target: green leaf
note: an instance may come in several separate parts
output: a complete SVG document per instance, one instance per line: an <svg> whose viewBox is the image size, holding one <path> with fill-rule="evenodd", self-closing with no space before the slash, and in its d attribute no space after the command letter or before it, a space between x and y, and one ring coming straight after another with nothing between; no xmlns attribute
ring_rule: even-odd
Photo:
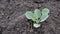
<svg viewBox="0 0 60 34"><path fill-rule="evenodd" d="M32 18L33 21L36 21L36 18Z"/></svg>
<svg viewBox="0 0 60 34"><path fill-rule="evenodd" d="M35 23L32 25L36 28L40 27L41 24L37 24Z"/></svg>
<svg viewBox="0 0 60 34"><path fill-rule="evenodd" d="M32 19L34 22L36 20L33 13L30 11L26 12L25 14L28 19Z"/></svg>
<svg viewBox="0 0 60 34"><path fill-rule="evenodd" d="M48 17L50 15L42 15L40 19L40 23L41 22L45 21Z"/></svg>
<svg viewBox="0 0 60 34"><path fill-rule="evenodd" d="M37 19L41 17L41 11L39 9L35 9L34 14L36 18Z"/></svg>
<svg viewBox="0 0 60 34"><path fill-rule="evenodd" d="M42 14L44 15L49 13L49 9L45 8L42 10Z"/></svg>

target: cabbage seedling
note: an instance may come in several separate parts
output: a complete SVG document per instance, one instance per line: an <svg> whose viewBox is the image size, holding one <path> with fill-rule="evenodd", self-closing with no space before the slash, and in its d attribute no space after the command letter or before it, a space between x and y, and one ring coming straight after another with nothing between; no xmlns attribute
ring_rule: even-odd
<svg viewBox="0 0 60 34"><path fill-rule="evenodd" d="M34 23L33 26L36 28L40 27L41 24L40 23L44 21L48 18L49 14L48 16L49 10L50 9L45 8L41 10L37 9L34 10L34 13L30 12L32 11L27 11L25 14L25 15L27 19L31 19Z"/></svg>

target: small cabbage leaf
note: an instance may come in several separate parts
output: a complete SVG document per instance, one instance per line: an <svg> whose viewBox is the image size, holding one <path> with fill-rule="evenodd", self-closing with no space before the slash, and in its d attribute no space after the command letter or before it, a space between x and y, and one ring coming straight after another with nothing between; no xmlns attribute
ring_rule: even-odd
<svg viewBox="0 0 60 34"><path fill-rule="evenodd" d="M38 24L34 23L33 25L36 29L37 28L41 26L41 24Z"/></svg>
<svg viewBox="0 0 60 34"><path fill-rule="evenodd" d="M45 8L42 10L42 14L44 15L49 13L49 9Z"/></svg>
<svg viewBox="0 0 60 34"><path fill-rule="evenodd" d="M42 15L40 19L40 23L41 22L45 21L48 17L50 15L46 14L48 15Z"/></svg>
<svg viewBox="0 0 60 34"><path fill-rule="evenodd" d="M35 9L34 14L34 15L36 18L37 19L41 17L41 11L39 9Z"/></svg>
<svg viewBox="0 0 60 34"><path fill-rule="evenodd" d="M36 20L35 16L34 18L32 18L33 21L37 21Z"/></svg>
<svg viewBox="0 0 60 34"><path fill-rule="evenodd" d="M34 17L34 15L31 11L27 11L25 14L28 19L33 19Z"/></svg>

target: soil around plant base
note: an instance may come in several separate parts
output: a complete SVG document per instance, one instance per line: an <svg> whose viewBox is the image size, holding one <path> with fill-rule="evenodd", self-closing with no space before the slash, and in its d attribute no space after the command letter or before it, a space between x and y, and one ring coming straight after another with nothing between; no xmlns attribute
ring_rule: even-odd
<svg viewBox="0 0 60 34"><path fill-rule="evenodd" d="M48 0L41 2L37 2L42 0L33 1L35 0L0 0L0 34L60 34L60 1L58 0ZM50 15L48 19L45 21L41 23L41 27L37 28L34 28L33 26L33 22L32 21L27 19L24 14L25 14L26 11L32 11L33 13L34 9L38 9L36 8L41 9L46 8L50 9L50 11L49 15Z"/></svg>

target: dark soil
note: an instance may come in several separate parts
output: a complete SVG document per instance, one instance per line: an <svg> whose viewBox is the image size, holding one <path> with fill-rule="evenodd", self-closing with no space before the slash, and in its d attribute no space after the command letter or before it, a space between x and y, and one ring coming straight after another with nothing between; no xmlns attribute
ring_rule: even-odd
<svg viewBox="0 0 60 34"><path fill-rule="evenodd" d="M0 0L0 34L60 34L60 0L36 0L38 1L34 0ZM35 28L31 25L33 25L32 21L28 20L25 16L25 14L24 16L25 12L31 10L29 11L33 11L35 9L37 8L40 9L47 8L51 9L50 10L49 16L50 15L48 19L44 22L41 23L41 27L37 28Z"/></svg>

